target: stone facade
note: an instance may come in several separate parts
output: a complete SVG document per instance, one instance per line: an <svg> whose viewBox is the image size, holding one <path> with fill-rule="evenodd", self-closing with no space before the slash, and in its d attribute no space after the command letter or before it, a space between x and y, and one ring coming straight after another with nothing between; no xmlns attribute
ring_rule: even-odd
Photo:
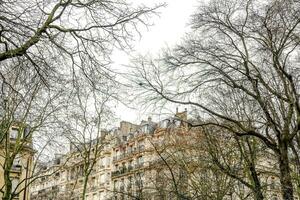
<svg viewBox="0 0 300 200"><path fill-rule="evenodd" d="M154 148L159 148L163 141L163 137L167 132L167 127L172 123L176 121L175 126L180 127L180 120L177 115L172 118L169 118L158 123L153 122L149 117L147 121L143 121L138 125L123 121L120 123L120 127L113 130L109 133L110 137L114 138L110 144L103 149L89 177L88 185L88 189L85 195L87 200L126 199L134 199L143 196L144 200L153 195L156 191L157 168L159 162L161 162L159 156ZM79 152L74 151L72 147L68 154L59 156L51 162L41 166L41 171L40 178L35 181L32 186L31 191L32 200L69 199L80 199L83 186L83 177L81 173L83 169L82 159Z"/></svg>
<svg viewBox="0 0 300 200"><path fill-rule="evenodd" d="M13 199L24 200L30 200L30 194L29 188L32 169L33 158L34 152L32 147L32 143L31 136L27 135L28 127L24 126L21 127L19 123L13 123L8 132L8 136L10 136L5 139L9 141L9 145L3 144L0 145L0 163L2 167L0 167L0 188L5 189L4 170L9 168L3 164L8 162L12 157L15 154L12 165L10 169L10 178L12 185L12 193ZM0 193L0 198L2 198L3 193Z"/></svg>

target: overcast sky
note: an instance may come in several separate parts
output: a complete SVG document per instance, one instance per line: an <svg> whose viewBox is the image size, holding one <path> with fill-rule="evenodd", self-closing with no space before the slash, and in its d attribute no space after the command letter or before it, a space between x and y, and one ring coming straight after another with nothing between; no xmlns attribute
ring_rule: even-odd
<svg viewBox="0 0 300 200"><path fill-rule="evenodd" d="M195 11L197 5L199 5L198 0L164 0L166 1L155 0L150 3L159 2L166 2L168 6L160 9L160 17L156 17L154 21L154 25L145 30L141 32L142 38L136 41L135 46L136 53L143 54L151 54L155 56L162 48L176 44L185 33L189 30L188 25L190 19L190 15ZM123 105L119 104L116 108L117 117L121 120L129 121L137 123L141 120L146 117L139 109L135 110L127 108ZM129 63L129 56L124 53L117 52L113 57L114 65L120 67ZM149 0L135 0L135 2L141 2L149 6Z"/></svg>

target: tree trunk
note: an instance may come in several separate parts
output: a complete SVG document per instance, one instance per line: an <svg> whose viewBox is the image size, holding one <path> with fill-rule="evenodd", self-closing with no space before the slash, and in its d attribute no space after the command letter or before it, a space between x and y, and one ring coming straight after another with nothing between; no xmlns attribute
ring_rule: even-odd
<svg viewBox="0 0 300 200"><path fill-rule="evenodd" d="M85 200L87 198L85 197L87 189L88 177L84 177L84 182L82 196L82 200Z"/></svg>
<svg viewBox="0 0 300 200"><path fill-rule="evenodd" d="M2 199L5 200L9 200L11 199L12 187L12 183L10 179L10 170L6 169L4 169L4 179L5 189Z"/></svg>
<svg viewBox="0 0 300 200"><path fill-rule="evenodd" d="M288 151L288 145L286 141L281 141L279 144L279 156L278 154L280 173L280 178L281 186L282 196L284 200L292 200L294 199L293 194L293 185L291 179L289 164Z"/></svg>
<svg viewBox="0 0 300 200"><path fill-rule="evenodd" d="M264 199L263 194L261 188L261 184L258 176L254 165L252 164L254 163L250 163L253 165L250 166L250 170L252 178L254 185L254 192L255 200L262 200Z"/></svg>

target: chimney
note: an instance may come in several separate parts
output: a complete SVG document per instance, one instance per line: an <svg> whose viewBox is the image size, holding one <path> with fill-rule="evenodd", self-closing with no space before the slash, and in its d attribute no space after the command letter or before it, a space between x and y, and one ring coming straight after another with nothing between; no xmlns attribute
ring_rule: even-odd
<svg viewBox="0 0 300 200"><path fill-rule="evenodd" d="M149 115L148 120L148 122L152 122L152 119Z"/></svg>

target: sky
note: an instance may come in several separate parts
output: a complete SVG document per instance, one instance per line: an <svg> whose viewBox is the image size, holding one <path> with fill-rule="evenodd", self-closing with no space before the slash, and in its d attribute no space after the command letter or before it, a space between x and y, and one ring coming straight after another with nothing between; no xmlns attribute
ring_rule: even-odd
<svg viewBox="0 0 300 200"><path fill-rule="evenodd" d="M161 2L167 3L166 7L159 9L160 13L159 17L154 17L154 25L147 28L149 29L141 32L142 37L135 42L134 45L135 53L144 55L145 54L150 54L154 56L160 52L160 50L166 47L171 47L177 43L185 34L189 29L188 23L191 15L199 4L198 0L166 0L162 1L158 0L154 0L150 3ZM116 116L119 120L123 120L132 122L137 123L143 119L148 118L144 114L142 110L136 109L131 109L125 106L120 103L115 109ZM114 65L122 69L122 66L129 64L129 58L130 56L123 52L116 52L113 56ZM149 0L135 0L135 2L142 3L149 6Z"/></svg>

